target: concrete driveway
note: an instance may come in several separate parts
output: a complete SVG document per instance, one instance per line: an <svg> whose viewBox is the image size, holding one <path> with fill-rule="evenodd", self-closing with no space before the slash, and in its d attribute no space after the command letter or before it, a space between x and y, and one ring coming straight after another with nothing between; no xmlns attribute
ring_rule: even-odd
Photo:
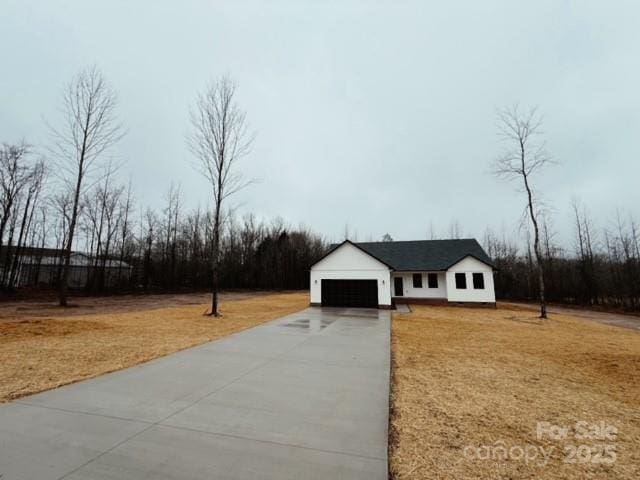
<svg viewBox="0 0 640 480"><path fill-rule="evenodd" d="M4 480L75 479L154 479L387 479L387 441L390 353L390 313L376 310L310 308L252 329L128 369L28 397L0 406L0 478Z"/></svg>

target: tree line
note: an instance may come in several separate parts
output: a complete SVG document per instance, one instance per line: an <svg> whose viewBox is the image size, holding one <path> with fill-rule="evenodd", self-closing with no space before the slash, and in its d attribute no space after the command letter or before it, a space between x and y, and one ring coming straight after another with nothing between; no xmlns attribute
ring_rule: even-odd
<svg viewBox="0 0 640 480"><path fill-rule="evenodd" d="M634 217L617 211L613 216L614 220L609 227L596 227L586 208L577 199L572 206L574 218L572 247L564 247L555 242L555 233L548 218L543 218L541 228L541 258L547 301L556 303L582 305L619 309L627 311L640 311L640 225ZM483 245L498 269L495 276L496 295L500 299L523 300L535 300L539 298L538 270L536 266L536 257L527 232L524 243L489 230L484 234Z"/></svg>
<svg viewBox="0 0 640 480"><path fill-rule="evenodd" d="M258 220L252 213L238 217L227 211L223 216L218 259L219 277L219 287L227 289L303 289L309 286L309 267L326 250L326 244L321 237L305 227L291 228L280 217L268 222ZM214 212L197 209L185 212L181 208L180 189L172 185L167 196L165 209L158 212L147 209L142 217L137 236L132 235L129 257L136 266L134 280L137 286L144 290L151 288L173 289L177 288L194 289L211 288L212 270Z"/></svg>
<svg viewBox="0 0 640 480"><path fill-rule="evenodd" d="M499 111L497 117L498 130L504 146L502 153L493 160L493 172L495 176L514 182L524 195L522 224L525 228L526 248L521 252L514 243L489 233L485 237L485 247L500 269L496 279L496 292L499 298L536 299L540 302L540 318L547 318L546 301L604 306L632 310L640 310L640 230L637 222L631 215L626 219L617 211L615 227L597 231L586 209L577 199L573 201L575 244L573 251L569 252L554 244L550 213L540 192L544 192L540 175L556 161L548 152L542 133L542 117L535 107L525 110L515 105Z"/></svg>
<svg viewBox="0 0 640 480"><path fill-rule="evenodd" d="M207 208L185 211L179 188L171 185L163 210L135 208L132 186L119 183L117 174L119 167L110 152L126 132L117 117L117 93L97 68L89 67L78 72L65 88L61 98L61 118L49 125L50 143L38 150L24 141L13 144L4 143L0 151L0 288L6 292L23 285L25 269L38 281L41 270L53 271L53 283L59 288L59 305L67 306L68 289L73 272L82 269L81 286L87 291L98 292L110 289L209 288L212 292L212 315L218 315L217 294L218 288L304 288L308 286L308 268L325 248L324 240L304 227L291 228L278 218L271 222L259 221L251 215L236 219L227 199L249 184L237 169L237 162L249 153L253 137L247 130L244 111L236 104L236 84L227 77L215 79L198 95L191 111L191 132L187 142L211 188L212 198ZM80 261L74 251L86 252Z"/></svg>
<svg viewBox="0 0 640 480"><path fill-rule="evenodd" d="M211 266L213 217L211 209L185 209L180 186L170 185L164 197L164 206L154 209L136 204L133 185L118 181L117 175L105 174L81 198L79 205L78 235L73 249L88 253L93 263L84 290L97 293L112 290L141 290L210 289L212 270ZM548 301L640 310L640 222L620 212L614 212L614 222L606 228L596 227L585 206L576 200L573 205L573 246L559 246L549 215L542 217L540 242ZM67 243L71 205L70 194L51 181L45 160L28 144L21 142L14 145L4 144L0 150L0 232L3 247L0 251L0 279L4 290L17 288L19 259L28 247L39 247L39 255L45 255L47 246L60 252ZM228 210L224 213L220 250L220 288L308 289L310 265L325 252L328 246L321 236L304 227L293 228L280 219L262 221L250 214L239 217ZM536 258L526 229L524 240L487 230L481 240L486 251L496 264L495 286L498 299L535 300L539 295ZM109 260L121 261L132 266L132 270L116 269L118 280L109 286L106 282ZM454 238L461 236L460 223L454 222L445 235ZM432 225L429 238L438 238ZM64 258L57 259L61 275Z"/></svg>
<svg viewBox="0 0 640 480"><path fill-rule="evenodd" d="M214 216L213 211L200 208L189 210L184 207L180 187L171 184L165 197L164 208L154 209L136 205L131 184L118 183L116 175L110 174L84 193L79 202L77 228L74 250L87 253L90 263L84 290L90 294L108 291L200 290L211 289ZM32 149L23 144L5 145L0 150L0 178L2 182L0 230L3 247L0 251L0 281L4 292L19 288L19 272L27 267L21 264L26 259L37 264L51 255L55 255L57 283L63 281L64 249L68 243L72 202L71 195L56 190L55 184L46 181L44 162L32 155ZM328 245L322 238L304 226L292 227L279 218L269 221L259 220L252 214L238 216L226 210L222 216L219 253L220 287L230 289L308 289L308 271L313 261L322 255ZM109 275L117 277L115 281L108 282Z"/></svg>
<svg viewBox="0 0 640 480"><path fill-rule="evenodd" d="M191 112L191 130L187 143L211 189L211 200L205 209L185 210L179 186L170 186L162 210L136 206L132 185L119 181L118 165L108 151L126 134L116 115L117 93L94 66L78 72L62 93L62 117L50 127L51 141L45 148L36 148L27 142L4 143L0 149L0 289L7 292L22 286L27 262L30 269L53 268L53 283L59 287L59 305L66 306L68 282L75 266L71 250L85 252L81 287L90 292L138 289L212 289L212 315L217 315L217 292L219 288L252 288L287 289L308 288L308 268L329 247L322 237L305 227L291 228L281 219L260 221L250 214L237 218L227 199L251 183L237 169L238 162L250 153L253 136L248 130L244 112L236 103L236 86L227 76L214 80L197 96ZM515 182L524 195L523 225L527 224L525 244L488 232L484 239L485 248L498 267L495 284L498 298L540 300L540 317L546 317L546 301L608 306L632 310L640 310L640 227L636 221L618 214L615 228L597 230L583 205L574 204L575 248L567 249L554 244L548 213L540 196L539 175L553 162L541 137L541 117L534 108L524 112L516 106L498 112L498 128L505 147L492 165L496 176ZM460 224L451 223L450 237L460 236Z"/></svg>

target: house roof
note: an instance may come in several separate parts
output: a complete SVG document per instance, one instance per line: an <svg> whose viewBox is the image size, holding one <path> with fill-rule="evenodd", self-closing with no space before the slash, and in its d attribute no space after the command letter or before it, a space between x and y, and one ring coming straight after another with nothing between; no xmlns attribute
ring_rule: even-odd
<svg viewBox="0 0 640 480"><path fill-rule="evenodd" d="M60 249L50 248L46 248L27 246L22 246L20 250L22 255L34 255L46 257L63 256L64 251ZM8 247L5 245L0 245L0 256L6 255L6 251ZM11 247L11 251L15 253L17 248L15 245Z"/></svg>
<svg viewBox="0 0 640 480"><path fill-rule="evenodd" d="M327 255L345 243L350 243L367 253L396 271L442 271L450 268L464 258L470 256L494 268L492 261L475 239L449 239L443 240L392 241L388 242L360 242L356 243L346 240L340 244L332 245Z"/></svg>
<svg viewBox="0 0 640 480"><path fill-rule="evenodd" d="M46 248L23 246L20 250L20 263L23 265L60 265L64 256L64 250L51 248ZM71 266L90 266L94 264L95 258L83 252L72 251L70 261ZM101 267L103 262L107 268L127 268L132 266L114 257L108 257L105 262L104 257L100 257L99 264ZM0 244L0 260L6 256L7 246ZM13 245L10 249L14 255L18 249Z"/></svg>

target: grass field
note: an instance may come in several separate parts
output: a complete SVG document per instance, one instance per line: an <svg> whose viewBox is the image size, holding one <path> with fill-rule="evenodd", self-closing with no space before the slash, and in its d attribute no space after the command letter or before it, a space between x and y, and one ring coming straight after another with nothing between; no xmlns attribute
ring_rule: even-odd
<svg viewBox="0 0 640 480"><path fill-rule="evenodd" d="M570 479L597 478L640 479L640 335L638 331L604 325L568 315L553 315L549 321L540 321L532 311L515 307L489 309L413 306L413 313L395 316L392 327L394 372L390 448L390 466L395 479ZM576 422L587 421L588 427L603 422L617 429L617 436L597 439L576 438ZM537 422L573 427L564 439L550 438L545 429L542 439L537 437ZM613 449L616 461L609 463Z"/></svg>
<svg viewBox="0 0 640 480"><path fill-rule="evenodd" d="M144 297L82 299L78 307L65 310L46 304L15 303L0 306L0 402L124 368L233 333L299 310L308 306L308 296L305 292L263 295L226 295L221 305L222 318L214 318L203 315L209 307L207 295L184 296L172 299L169 295L153 303Z"/></svg>
<svg viewBox="0 0 640 480"><path fill-rule="evenodd" d="M425 306L414 306L411 314L395 315L392 325L393 380L390 443L390 468L395 479L525 479L640 478L640 332L601 324L566 314L554 314L549 321L540 321L530 309L509 305L496 310ZM193 295L81 299L77 307L65 310L41 303L17 303L0 305L0 402L133 365L224 336L307 307L307 293L264 294L234 294L224 296L221 318L206 317L208 295ZM614 439L576 439L571 431L564 439L536 436L538 422L570 427L581 421L596 425L604 422L618 429ZM616 461L603 463L611 458L612 445Z"/></svg>

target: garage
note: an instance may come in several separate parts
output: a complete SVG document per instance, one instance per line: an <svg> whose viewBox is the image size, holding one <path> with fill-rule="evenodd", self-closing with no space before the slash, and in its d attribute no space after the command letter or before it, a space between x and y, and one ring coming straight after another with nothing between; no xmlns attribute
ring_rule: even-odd
<svg viewBox="0 0 640 480"><path fill-rule="evenodd" d="M332 248L326 255L310 267L310 302L312 306L331 306L369 308L391 308L391 291L390 287L391 271L390 267L351 242L346 241L341 244Z"/></svg>
<svg viewBox="0 0 640 480"><path fill-rule="evenodd" d="M374 308L378 308L378 289L376 280L346 279L321 279L321 306L351 307Z"/></svg>

